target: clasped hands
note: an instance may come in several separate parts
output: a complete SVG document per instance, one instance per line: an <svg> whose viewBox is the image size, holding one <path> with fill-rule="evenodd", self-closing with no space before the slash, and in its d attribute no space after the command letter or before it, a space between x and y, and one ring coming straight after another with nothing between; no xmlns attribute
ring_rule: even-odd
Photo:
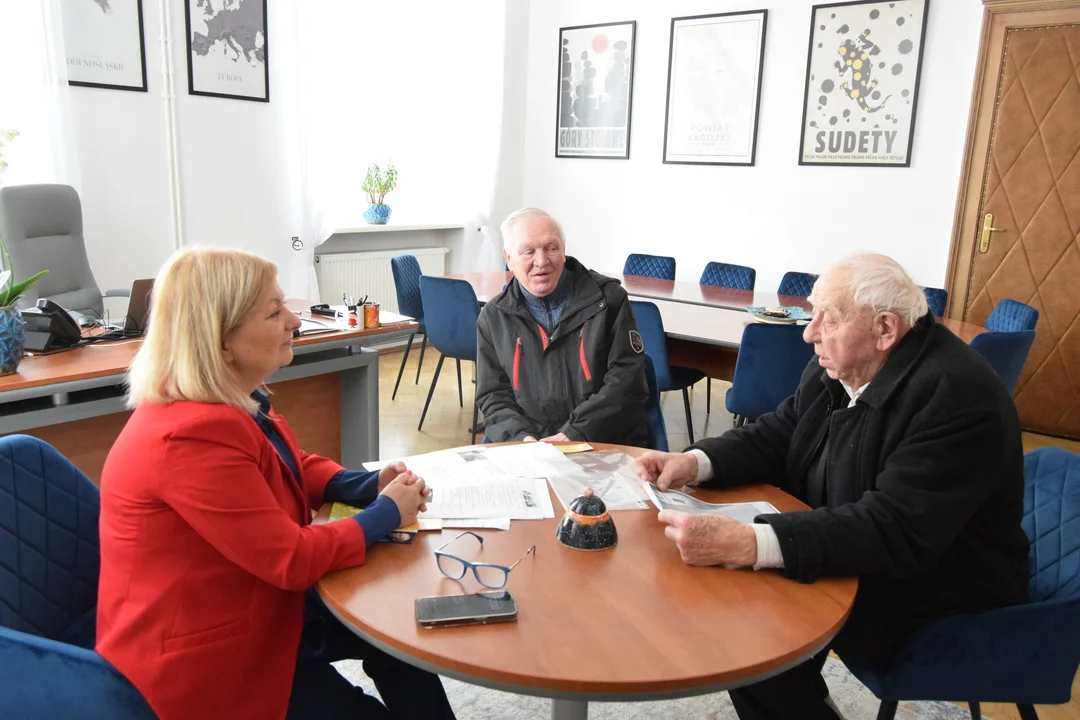
<svg viewBox="0 0 1080 720"><path fill-rule="evenodd" d="M423 479L407 470L405 464L399 461L387 464L379 473L378 480L378 493L389 497L397 506L400 516L400 526L404 527L413 524L416 520L418 514L427 510L427 500L432 492L427 487Z"/></svg>
<svg viewBox="0 0 1080 720"><path fill-rule="evenodd" d="M757 562L757 540L753 529L728 517L664 510L658 513L658 520L665 525L665 535L675 543L684 562L696 566L730 565L751 566ZM650 451L636 459L633 466L636 473L644 481L654 483L660 490L677 489L696 479L698 472L698 460L693 454Z"/></svg>

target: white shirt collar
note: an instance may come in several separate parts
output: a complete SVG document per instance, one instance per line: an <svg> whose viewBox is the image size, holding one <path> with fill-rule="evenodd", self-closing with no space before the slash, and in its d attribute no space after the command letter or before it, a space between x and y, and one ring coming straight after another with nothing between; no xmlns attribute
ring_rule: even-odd
<svg viewBox="0 0 1080 720"><path fill-rule="evenodd" d="M845 383L841 381L841 385L849 397L850 401L848 407L853 406L858 399L868 387L870 383L869 382L854 390Z"/></svg>

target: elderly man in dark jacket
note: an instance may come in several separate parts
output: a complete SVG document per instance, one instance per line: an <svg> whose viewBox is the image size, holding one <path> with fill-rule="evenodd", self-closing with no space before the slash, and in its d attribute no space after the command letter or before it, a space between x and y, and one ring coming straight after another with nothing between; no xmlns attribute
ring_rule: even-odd
<svg viewBox="0 0 1080 720"><path fill-rule="evenodd" d="M549 215L533 207L513 212L502 225L505 258L515 277L502 292L485 305L478 322L477 401L484 416L486 437L493 442L517 440L573 440L611 442L642 446L648 442L645 409L647 394L642 344L626 293L617 281L588 270L573 258L566 257L562 230Z"/></svg>
<svg viewBox="0 0 1080 720"><path fill-rule="evenodd" d="M695 565L729 564L780 569L787 578L809 583L824 575L857 575L861 580L851 616L831 646L848 662L883 665L918 627L945 615L1026 602L1028 543L1020 525L1024 493L1021 433L1015 406L1001 381L976 352L933 318L921 291L896 262L882 255L860 255L842 263L819 278L810 297L815 315L803 334L818 355L804 373L795 395L754 423L699 443L683 454L647 453L635 465L640 476L664 488L698 482L715 487L759 483L773 483L808 504L814 510L760 516L750 527L721 517L664 512L658 516L686 562ZM826 652L773 678L730 693L741 719L836 718L820 673Z"/></svg>

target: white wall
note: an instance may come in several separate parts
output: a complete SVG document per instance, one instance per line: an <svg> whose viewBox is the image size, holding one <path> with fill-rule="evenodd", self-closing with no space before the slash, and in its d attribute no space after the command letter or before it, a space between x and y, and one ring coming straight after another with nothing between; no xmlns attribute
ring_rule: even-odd
<svg viewBox="0 0 1080 720"><path fill-rule="evenodd" d="M978 0L932 0L930 10L910 168L801 167L797 163L812 0L673 0L662 3L645 0L547 0L531 4L524 193L525 203L547 209L564 225L569 252L599 271L618 272L628 252L641 252L676 256L679 280L696 281L707 260L732 262L757 268L757 289L774 290L785 270L820 271L846 254L865 249L891 254L923 285L941 286L944 281L983 8ZM756 167L666 165L661 163L671 17L765 8L769 9ZM628 20L637 20L630 160L556 159L554 153L559 27Z"/></svg>

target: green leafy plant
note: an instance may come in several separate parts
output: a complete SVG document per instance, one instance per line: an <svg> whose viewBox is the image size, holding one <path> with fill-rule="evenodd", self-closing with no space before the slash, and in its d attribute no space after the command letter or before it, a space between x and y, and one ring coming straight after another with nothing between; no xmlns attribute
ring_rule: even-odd
<svg viewBox="0 0 1080 720"><path fill-rule="evenodd" d="M44 270L21 282L13 283L12 262L2 238L0 236L0 248L3 252L4 260L7 269L0 273L0 308L14 305L17 300L43 276L49 272Z"/></svg>
<svg viewBox="0 0 1080 720"><path fill-rule="evenodd" d="M7 143L12 141L19 136L19 132L16 130L10 130L10 131L0 128L0 173L9 165L3 158L3 149L6 144Z"/></svg>
<svg viewBox="0 0 1080 720"><path fill-rule="evenodd" d="M391 164L387 164L385 170L380 169L379 164L373 164L368 167L366 176L361 189L367 194L370 204L382 204L386 195L396 187L398 176L396 168Z"/></svg>

